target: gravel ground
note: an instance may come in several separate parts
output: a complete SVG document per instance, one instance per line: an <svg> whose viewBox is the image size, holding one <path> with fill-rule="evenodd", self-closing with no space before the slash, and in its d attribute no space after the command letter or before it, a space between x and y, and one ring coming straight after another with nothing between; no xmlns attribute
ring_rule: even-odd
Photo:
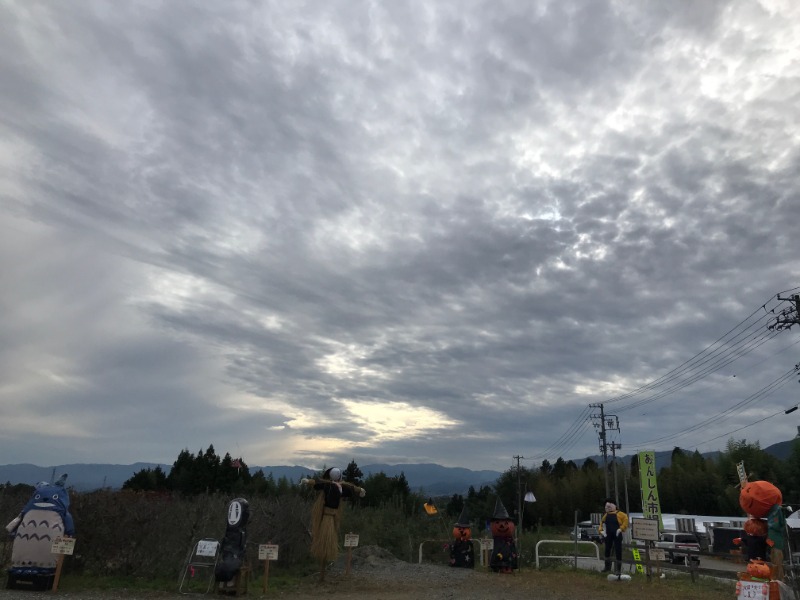
<svg viewBox="0 0 800 600"><path fill-rule="evenodd" d="M397 559L385 550L376 546L358 547L353 553L350 575L345 575L345 557L341 556L328 572L324 582L320 583L318 575L310 576L290 589L269 589L265 597L260 586L252 585L246 597L284 598L288 600L296 600L334 597L338 600L484 600L488 598L502 598L506 600L583 600L589 596L594 600L612 600L635 597L648 597L653 590L643 582L611 583L602 575L579 578L574 587L566 586L558 574L553 572L538 572L530 568L511 575L494 574L480 567L474 570L453 568L430 564L410 564ZM173 600L202 596L198 594L187 595L177 593L177 589L166 592L147 592L136 590L115 589L106 591L66 592L60 591L55 595L72 600ZM28 591L0 590L0 600L52 600L55 594ZM212 590L208 597L226 598Z"/></svg>

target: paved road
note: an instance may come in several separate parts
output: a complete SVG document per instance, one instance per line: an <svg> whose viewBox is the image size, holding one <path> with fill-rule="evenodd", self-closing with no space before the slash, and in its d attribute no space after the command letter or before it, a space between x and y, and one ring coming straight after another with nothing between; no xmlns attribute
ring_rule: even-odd
<svg viewBox="0 0 800 600"><path fill-rule="evenodd" d="M712 556L701 556L699 568L697 570L698 573L709 576L715 576L736 579L736 572L744 572L746 568L744 564L730 559ZM604 566L604 561L601 555L600 560L592 557L578 557L578 567L582 569L601 571ZM662 572L679 572L690 573L689 569L683 565L674 565L665 561L652 561L651 568L656 569L660 568ZM633 564L625 564L623 567L623 572L631 572L635 569Z"/></svg>

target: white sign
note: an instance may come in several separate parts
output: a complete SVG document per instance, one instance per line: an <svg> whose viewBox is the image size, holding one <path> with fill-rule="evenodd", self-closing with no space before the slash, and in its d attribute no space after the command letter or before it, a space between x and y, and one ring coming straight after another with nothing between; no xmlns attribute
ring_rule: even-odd
<svg viewBox="0 0 800 600"><path fill-rule="evenodd" d="M259 549L258 560L278 560L279 546L275 544L259 544Z"/></svg>
<svg viewBox="0 0 800 600"><path fill-rule="evenodd" d="M219 542L215 540L200 540L197 545L196 555L199 556L212 557L216 556Z"/></svg>
<svg viewBox="0 0 800 600"><path fill-rule="evenodd" d="M736 589L737 593L737 600L769 600L769 584L762 582L740 580L737 583Z"/></svg>
<svg viewBox="0 0 800 600"><path fill-rule="evenodd" d="M658 561L666 561L666 554L665 550L659 549L650 549L650 555L651 559Z"/></svg>
<svg viewBox="0 0 800 600"><path fill-rule="evenodd" d="M344 547L357 547L359 544L359 534L347 533L344 537Z"/></svg>
<svg viewBox="0 0 800 600"><path fill-rule="evenodd" d="M481 550L492 550L493 548L493 538L481 538L480 541Z"/></svg>
<svg viewBox="0 0 800 600"><path fill-rule="evenodd" d="M657 541L659 538L659 523L657 519L632 518L632 537L636 539L652 541Z"/></svg>
<svg viewBox="0 0 800 600"><path fill-rule="evenodd" d="M56 554L73 555L75 543L75 538L69 538L55 537L51 546L51 553Z"/></svg>
<svg viewBox="0 0 800 600"><path fill-rule="evenodd" d="M738 476L740 482L740 486L743 487L748 483L748 479L743 460L742 462L738 463L736 467Z"/></svg>

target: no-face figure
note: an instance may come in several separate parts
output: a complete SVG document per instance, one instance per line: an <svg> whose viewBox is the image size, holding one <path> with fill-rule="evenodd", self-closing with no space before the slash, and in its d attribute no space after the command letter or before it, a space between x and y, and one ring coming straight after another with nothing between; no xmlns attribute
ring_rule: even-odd
<svg viewBox="0 0 800 600"><path fill-rule="evenodd" d="M246 544L246 526L249 519L249 503L243 498L236 498L230 502L228 509L226 531L222 544L220 561L217 565L215 571L215 581L228 584L228 587L232 587L235 576L241 569L245 560Z"/></svg>

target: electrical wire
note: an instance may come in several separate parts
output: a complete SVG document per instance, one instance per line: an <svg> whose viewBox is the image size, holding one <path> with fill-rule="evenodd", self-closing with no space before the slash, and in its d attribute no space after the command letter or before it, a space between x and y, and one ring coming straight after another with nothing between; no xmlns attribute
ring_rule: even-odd
<svg viewBox="0 0 800 600"><path fill-rule="evenodd" d="M696 423L689 427L675 433L648 440L637 442L637 445L649 445L661 443L681 437L721 421L742 410L749 405L772 394L785 385L794 377L797 371L793 368L788 371L766 386L733 406L718 414L703 421Z"/></svg>

